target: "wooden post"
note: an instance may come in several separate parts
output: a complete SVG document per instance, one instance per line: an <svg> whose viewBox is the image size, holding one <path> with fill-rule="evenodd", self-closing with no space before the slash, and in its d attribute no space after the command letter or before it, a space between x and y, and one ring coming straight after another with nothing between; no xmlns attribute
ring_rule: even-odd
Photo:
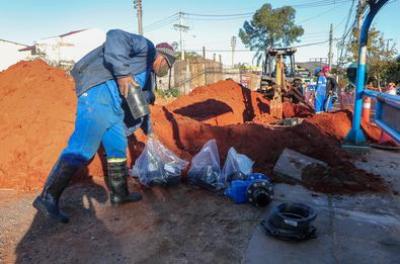
<svg viewBox="0 0 400 264"><path fill-rule="evenodd" d="M203 64L202 62L202 67L204 79L204 84L202 85L206 85L208 84L207 79L207 69L205 61Z"/></svg>
<svg viewBox="0 0 400 264"><path fill-rule="evenodd" d="M185 79L184 88L184 94L188 94L190 92L191 82L191 77L189 61L186 61Z"/></svg>

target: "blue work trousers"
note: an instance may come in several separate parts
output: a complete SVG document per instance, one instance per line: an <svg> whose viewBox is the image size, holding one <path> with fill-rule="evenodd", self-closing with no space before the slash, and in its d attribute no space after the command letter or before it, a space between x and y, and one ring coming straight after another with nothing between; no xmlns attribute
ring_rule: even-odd
<svg viewBox="0 0 400 264"><path fill-rule="evenodd" d="M326 95L327 94L320 94L316 93L315 100L314 105L315 103L315 111L316 113L325 112L331 112L333 109L333 102L331 97Z"/></svg>
<svg viewBox="0 0 400 264"><path fill-rule="evenodd" d="M315 98L314 102L315 112L318 113L324 112L328 112L333 110L333 105L332 98L328 95L326 90L327 86L327 81L325 77L319 77L317 83L317 85L315 91Z"/></svg>
<svg viewBox="0 0 400 264"><path fill-rule="evenodd" d="M77 163L86 164L95 154L102 142L107 158L126 158L127 139L126 134L126 130L124 122L124 112L121 106L122 101L117 84L113 79L92 88L78 97L77 109L75 125L75 129L68 142L68 146L61 152L61 157L67 157L73 163Z"/></svg>

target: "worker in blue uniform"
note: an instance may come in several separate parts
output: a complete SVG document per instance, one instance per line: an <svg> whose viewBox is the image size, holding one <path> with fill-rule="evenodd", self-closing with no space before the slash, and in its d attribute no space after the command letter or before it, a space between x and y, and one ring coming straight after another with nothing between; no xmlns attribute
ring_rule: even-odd
<svg viewBox="0 0 400 264"><path fill-rule="evenodd" d="M330 76L330 67L325 65L322 69L318 68L314 71L317 76L317 82L315 92L315 98L314 102L315 110L316 114L319 114L323 112L329 112L333 110L333 106L334 100L337 96L336 97L337 84L336 80Z"/></svg>
<svg viewBox="0 0 400 264"><path fill-rule="evenodd" d="M105 43L90 52L79 61L75 65L71 72L76 84L76 94L78 98L75 128L68 142L48 176L42 192L33 203L34 207L45 215L64 223L69 221L68 216L59 209L58 203L61 195L76 172L88 164L102 143L105 151L107 168L105 175L105 180L110 193L111 204L118 205L123 203L139 201L141 197L140 193L128 191L127 182L128 171L126 162L127 137L126 130L132 131L141 127L147 135L152 133L149 115L126 123L128 113L123 106L129 90L132 86L142 90L147 104L152 104L155 99L153 91L155 76L164 76L172 66L175 60L173 48L167 43L161 43L156 46L149 40L142 36L119 30L110 30L107 34Z"/></svg>
<svg viewBox="0 0 400 264"><path fill-rule="evenodd" d="M314 103L315 113L318 114L324 112L324 107L326 96L326 79L322 72L322 68L317 68L314 73L317 77L316 85L315 90L315 96Z"/></svg>

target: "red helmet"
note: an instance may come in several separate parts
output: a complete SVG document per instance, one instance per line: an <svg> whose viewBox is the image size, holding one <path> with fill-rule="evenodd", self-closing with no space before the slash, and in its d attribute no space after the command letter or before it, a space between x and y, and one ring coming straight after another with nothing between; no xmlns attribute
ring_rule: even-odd
<svg viewBox="0 0 400 264"><path fill-rule="evenodd" d="M330 72L331 68L329 66L325 66L322 68L322 72L325 73Z"/></svg>

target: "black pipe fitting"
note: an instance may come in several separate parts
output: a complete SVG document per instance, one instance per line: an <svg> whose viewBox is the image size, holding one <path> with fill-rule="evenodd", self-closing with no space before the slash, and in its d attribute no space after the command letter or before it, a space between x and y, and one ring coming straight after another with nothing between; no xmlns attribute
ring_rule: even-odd
<svg viewBox="0 0 400 264"><path fill-rule="evenodd" d="M298 203L283 203L278 206L274 208L268 218L262 221L261 224L264 228L267 234L283 240L294 240L299 241L314 238L316 238L316 228L310 224L316 219L317 215L314 210L310 207L304 204Z"/></svg>

